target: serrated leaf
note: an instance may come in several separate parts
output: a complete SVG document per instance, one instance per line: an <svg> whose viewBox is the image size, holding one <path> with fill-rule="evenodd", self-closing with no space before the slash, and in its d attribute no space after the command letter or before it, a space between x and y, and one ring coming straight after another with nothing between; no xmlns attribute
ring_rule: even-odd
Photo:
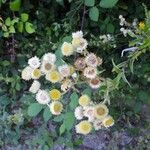
<svg viewBox="0 0 150 150"><path fill-rule="evenodd" d="M28 21L29 15L25 13L22 13L21 16L21 21L24 22Z"/></svg>
<svg viewBox="0 0 150 150"><path fill-rule="evenodd" d="M89 16L92 21L96 21L97 23L99 16L99 11L97 7L92 7L91 9L90 7Z"/></svg>
<svg viewBox="0 0 150 150"><path fill-rule="evenodd" d="M18 27L18 31L22 33L23 31L23 22L18 22L17 27Z"/></svg>
<svg viewBox="0 0 150 150"><path fill-rule="evenodd" d="M76 108L78 104L78 96L76 92L73 92L70 97L71 101L70 101L69 105L72 110Z"/></svg>
<svg viewBox="0 0 150 150"><path fill-rule="evenodd" d="M100 6L103 8L111 8L115 6L117 4L118 0L101 0L100 2Z"/></svg>
<svg viewBox="0 0 150 150"><path fill-rule="evenodd" d="M19 11L21 4L21 0L15 0L9 3L9 5L11 10L14 11Z"/></svg>
<svg viewBox="0 0 150 150"><path fill-rule="evenodd" d="M91 7L89 6L94 6L95 4L95 0L85 0L85 5Z"/></svg>
<svg viewBox="0 0 150 150"><path fill-rule="evenodd" d="M26 22L25 25L26 32L30 34L34 33L35 31L33 24L32 24L28 22Z"/></svg>
<svg viewBox="0 0 150 150"><path fill-rule="evenodd" d="M10 26L9 29L9 33L15 33L15 29L14 26Z"/></svg>
<svg viewBox="0 0 150 150"><path fill-rule="evenodd" d="M28 115L32 117L37 116L40 111L42 110L43 106L41 104L37 103L32 103L28 108Z"/></svg>
<svg viewBox="0 0 150 150"><path fill-rule="evenodd" d="M50 108L48 107L47 106L44 110L43 115L44 121L47 122L52 116L51 111L50 113Z"/></svg>
<svg viewBox="0 0 150 150"><path fill-rule="evenodd" d="M12 25L11 24L11 20L9 16L5 21L5 25L8 26Z"/></svg>

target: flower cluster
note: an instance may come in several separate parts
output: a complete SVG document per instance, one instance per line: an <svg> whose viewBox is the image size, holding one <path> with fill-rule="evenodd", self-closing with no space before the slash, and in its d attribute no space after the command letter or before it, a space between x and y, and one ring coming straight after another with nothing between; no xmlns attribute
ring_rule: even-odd
<svg viewBox="0 0 150 150"><path fill-rule="evenodd" d="M80 93L76 86L79 83L83 82L88 86L94 91L100 87L104 79L99 76L99 67L102 63L102 59L95 54L87 51L87 47L88 43L83 37L82 31L79 31L72 34L72 42L64 42L61 47L60 51L64 57L69 59L68 56L72 56L73 59L68 63L61 58L59 58L53 53L47 53L43 55L40 60L37 56L28 59L28 66L22 70L22 79L27 81L32 79L34 81L29 89L31 93L35 94L36 100L39 103L43 105L47 105L53 115L60 115L63 111L63 103L59 100L63 99L64 95L69 93L68 91L76 90ZM100 126L108 127L113 125L114 121L112 117L108 115L108 109L106 105L101 103L102 104L94 104L89 96L83 95L78 100L79 106L75 110L75 116L77 120L82 120L85 116L88 120L81 121L77 126L76 124L76 129L77 133L86 134L90 132L92 128L92 124L96 131L102 127ZM46 89L42 89L42 85L44 87L39 81L40 78L44 78L47 84L54 88ZM57 61L61 59L62 63L58 65Z"/></svg>
<svg viewBox="0 0 150 150"><path fill-rule="evenodd" d="M113 125L114 123L114 122L113 118L109 115L108 116L109 111L106 105L102 103L96 104L93 103L88 95L82 95L79 99L79 105L75 110L75 116L77 120L83 120L76 125L76 132L82 134L88 134L92 130L93 126L95 130L98 130L104 127L107 128Z"/></svg>
<svg viewBox="0 0 150 150"><path fill-rule="evenodd" d="M142 33L140 32L145 29L145 23L143 21L139 22L138 21L137 19L134 19L132 23L127 22L123 16L121 15L119 15L120 22L120 26L121 26L120 30L123 34L125 37L129 34L131 37L136 37L136 34Z"/></svg>

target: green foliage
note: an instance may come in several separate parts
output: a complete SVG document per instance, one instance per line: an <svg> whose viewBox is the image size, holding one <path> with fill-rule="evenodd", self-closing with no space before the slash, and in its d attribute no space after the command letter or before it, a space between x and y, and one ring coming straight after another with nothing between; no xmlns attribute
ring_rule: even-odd
<svg viewBox="0 0 150 150"><path fill-rule="evenodd" d="M94 6L95 4L95 0L85 0L85 5L91 7L89 6Z"/></svg>
<svg viewBox="0 0 150 150"><path fill-rule="evenodd" d="M149 117L149 106L150 102L149 87L150 80L149 55L150 42L149 37L150 14L149 9L149 1L135 1L111 0L78 0L80 1L71 0L65 1L61 0L53 1L49 0L37 2L35 1L24 1L18 0L8 1L0 0L1 13L0 20L0 88L0 148L6 145L17 145L24 142L30 149L38 149L39 144L41 146L39 149L52 149L55 144L65 145L65 148L76 149L78 145L82 144L82 136L76 139L71 134L75 123L74 110L78 103L79 93L75 92L68 96L69 105L60 116L54 117L50 114L49 107L44 107L36 103L34 98L28 93L30 82L25 83L20 77L20 72L25 65L28 59L35 55L40 57L46 52L53 52L61 58L60 48L63 41L71 41L70 33L80 30L83 22L82 29L89 42L90 50L103 58L103 64L100 68L105 70L100 75L106 78L104 83L92 98L96 102L101 102L103 98L106 102L110 102L110 112L115 118L115 126L114 131L127 128L132 136L142 135L141 130L147 133ZM126 38L120 35L120 29L118 15L126 16L127 20L131 22L134 18L138 18L139 21L145 21L146 26L144 38L136 38L132 35ZM143 41L138 51L127 53L122 59L120 56L121 52L129 42L129 47L135 46ZM103 43L100 36L109 33L115 36L115 40ZM137 147L140 149L149 149L148 144L143 140L150 138L146 135ZM87 94L91 96L93 91L90 89L84 89L84 83L79 86L83 90L82 94ZM41 124L37 120L37 124L33 122L31 117L37 118L42 120ZM46 129L50 122L53 126L58 125L50 130ZM145 11L141 4L143 2L146 4ZM23 138L22 132L29 138ZM146 13L146 19L144 20L144 10ZM59 59L58 64L62 64L61 59ZM85 5L85 14L83 18L84 7ZM112 57L114 61L112 62Z"/></svg>
<svg viewBox="0 0 150 150"><path fill-rule="evenodd" d="M13 0L13 1L9 3L10 9L10 10L15 11L19 11L20 9L21 4L21 0Z"/></svg>
<svg viewBox="0 0 150 150"><path fill-rule="evenodd" d="M92 7L91 9L90 7L89 15L90 19L97 22L99 17L99 11L97 7Z"/></svg>
<svg viewBox="0 0 150 150"><path fill-rule="evenodd" d="M111 8L115 6L117 4L118 0L101 0L100 3L100 7L107 8Z"/></svg>
<svg viewBox="0 0 150 150"><path fill-rule="evenodd" d="M30 106L28 108L28 115L32 117L35 116L37 116L39 114L43 107L41 107L43 106L38 103L34 103L30 104ZM44 115L44 117L45 117L45 116ZM47 118L46 117L46 119L47 119Z"/></svg>

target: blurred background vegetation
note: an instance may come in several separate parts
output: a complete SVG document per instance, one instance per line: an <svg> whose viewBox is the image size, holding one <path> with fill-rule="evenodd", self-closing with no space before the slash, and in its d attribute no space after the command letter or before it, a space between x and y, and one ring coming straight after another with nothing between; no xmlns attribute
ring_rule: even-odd
<svg viewBox="0 0 150 150"><path fill-rule="evenodd" d="M70 147L75 150L82 142L81 137L77 137L68 132L61 136L60 137L55 126L55 121L59 123L59 118L52 122L47 119L43 119L40 114L32 119L28 114L27 109L30 103L34 102L34 98L28 93L29 84L21 80L20 75L20 71L26 64L28 59L33 56L36 55L40 57L47 51L54 52L60 49L63 40L68 38L71 33L79 30L83 31L88 41L90 41L89 46L92 51L103 58L104 62L102 67L106 70L103 74L104 77L112 78L116 76L111 71L113 66L111 60L114 59L116 64L122 62L126 57L120 58L123 49L127 47L130 40L130 38L126 38L120 33L120 29L118 16L123 15L129 22L136 18L140 21L143 21L145 17L144 10L142 3L144 3L150 9L150 0L112 0L108 1L100 0L37 0L33 1L27 0L15 0L11 1L7 0L0 0L0 148L8 150L7 146L10 145L24 144L28 145L28 149L43 149L45 150L51 148L57 143L65 143L65 147ZM116 122L111 132L118 131L125 131L133 137L142 137L141 141L136 142L128 146L129 149L149 149L150 133L149 135L150 123L149 125L150 117L150 53L145 53L134 63L134 75L127 71L127 78L132 87L129 87L126 83L121 82L118 90L112 93L110 109L112 116L114 116ZM108 44L101 45L99 37L101 35L108 34L108 33L114 36L115 39L116 49ZM31 140L33 135L37 135L35 139ZM25 137L29 135L29 139Z"/></svg>

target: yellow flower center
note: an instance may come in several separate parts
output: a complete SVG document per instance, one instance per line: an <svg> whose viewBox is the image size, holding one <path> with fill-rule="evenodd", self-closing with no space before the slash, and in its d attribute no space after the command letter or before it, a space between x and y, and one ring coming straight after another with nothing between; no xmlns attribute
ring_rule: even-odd
<svg viewBox="0 0 150 150"><path fill-rule="evenodd" d="M101 107L98 107L100 108L96 108L98 109L96 110L98 115L104 115L105 113L105 109Z"/></svg>
<svg viewBox="0 0 150 150"><path fill-rule="evenodd" d="M79 99L79 103L81 106L85 106L89 104L90 98L86 95L82 95Z"/></svg>
<svg viewBox="0 0 150 150"><path fill-rule="evenodd" d="M72 42L73 46L79 46L80 44L80 38L73 38Z"/></svg>
<svg viewBox="0 0 150 150"><path fill-rule="evenodd" d="M60 78L60 76L58 72L57 71L54 71L50 72L49 76L49 80L53 83L58 82Z"/></svg>
<svg viewBox="0 0 150 150"><path fill-rule="evenodd" d="M58 113L60 112L62 107L60 106L62 105L56 104L54 106L54 110L57 114Z"/></svg>
<svg viewBox="0 0 150 150"><path fill-rule="evenodd" d="M49 94L51 99L54 100L59 100L61 96L61 94L59 90L55 89L54 89L50 91Z"/></svg>
<svg viewBox="0 0 150 150"><path fill-rule="evenodd" d="M41 75L41 71L39 69L35 69L33 72L33 76L37 78L39 78Z"/></svg>
<svg viewBox="0 0 150 150"><path fill-rule="evenodd" d="M105 121L105 125L108 126L112 125L114 121L112 118L109 118L109 119Z"/></svg>

